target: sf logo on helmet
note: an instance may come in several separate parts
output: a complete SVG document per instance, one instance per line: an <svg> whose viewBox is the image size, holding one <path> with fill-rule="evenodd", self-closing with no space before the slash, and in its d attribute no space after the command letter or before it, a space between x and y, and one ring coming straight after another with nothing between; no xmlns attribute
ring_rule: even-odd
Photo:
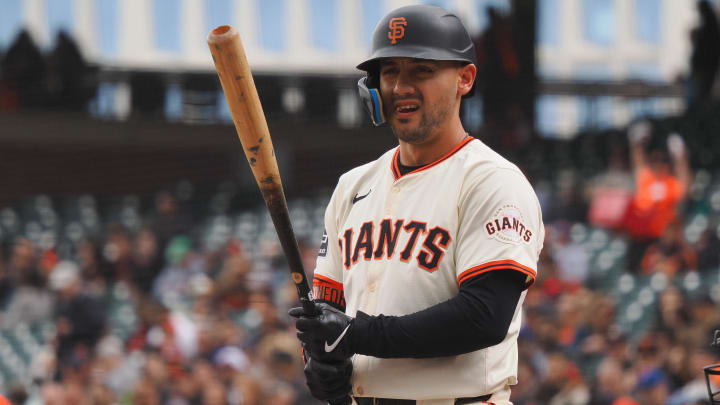
<svg viewBox="0 0 720 405"><path fill-rule="evenodd" d="M403 17L396 17L389 20L389 27L390 31L388 33L388 37L391 41L392 44L396 44L398 39L404 38L405 32L405 26L407 26L407 20Z"/></svg>

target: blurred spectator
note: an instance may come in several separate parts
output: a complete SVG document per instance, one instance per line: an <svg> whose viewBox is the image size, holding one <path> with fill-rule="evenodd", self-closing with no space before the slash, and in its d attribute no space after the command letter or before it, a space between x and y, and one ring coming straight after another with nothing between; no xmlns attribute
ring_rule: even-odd
<svg viewBox="0 0 720 405"><path fill-rule="evenodd" d="M0 394L0 405L6 405L2 402L3 400L7 401L9 399L10 403L6 402L6 403L7 405L24 404L28 397L27 389L20 384L11 384L11 385L7 392L7 399Z"/></svg>
<svg viewBox="0 0 720 405"><path fill-rule="evenodd" d="M560 352L556 352L549 355L548 359L547 372L545 379L538 392L537 399L540 403L552 405L580 405L587 404L589 400L589 391L576 365Z"/></svg>
<svg viewBox="0 0 720 405"><path fill-rule="evenodd" d="M104 272L108 274L111 279L121 281L130 282L132 278L132 244L130 236L127 230L120 225L114 224L109 226L108 234L103 249L104 266L107 268Z"/></svg>
<svg viewBox="0 0 720 405"><path fill-rule="evenodd" d="M704 272L712 269L716 269L720 267L720 239L718 236L718 231L720 227L716 226L710 226L701 236L697 245L698 257L698 269Z"/></svg>
<svg viewBox="0 0 720 405"><path fill-rule="evenodd" d="M214 298L222 307L236 310L241 309L247 306L248 290L246 283L248 275L252 269L250 260L245 255L240 248L234 254L227 256L219 273L216 278L214 294Z"/></svg>
<svg viewBox="0 0 720 405"><path fill-rule="evenodd" d="M683 201L691 181L691 174L683 140L679 135L673 134L667 138L667 149L656 147L646 154L645 146L652 134L652 124L647 121L639 121L631 126L628 131L633 169L636 183L636 190L625 217L624 228L634 240L629 259L631 271L637 271L645 248L656 239L662 236L666 229L677 217L679 204Z"/></svg>
<svg viewBox="0 0 720 405"><path fill-rule="evenodd" d="M82 277L85 281L89 292L93 295L100 296L106 291L107 287L112 281L109 274L104 273L100 257L100 253L95 244L90 239L82 239L78 244L75 258L80 268Z"/></svg>
<svg viewBox="0 0 720 405"><path fill-rule="evenodd" d="M687 369L687 383L675 390L667 401L667 405L706 404L708 397L706 382L703 368L708 365L717 363L718 359L718 353L713 351L696 349L689 357ZM716 379L711 382L715 385L715 391L719 385L720 381Z"/></svg>
<svg viewBox="0 0 720 405"><path fill-rule="evenodd" d="M186 234L191 229L192 225L191 219L189 215L181 209L177 200L173 194L167 191L161 191L156 194L154 210L150 215L147 222L150 228L154 230L158 238L160 246L164 249L167 242L174 236L181 234Z"/></svg>
<svg viewBox="0 0 720 405"><path fill-rule="evenodd" d="M668 381L661 369L657 368L653 368L641 374L638 379L638 398L641 404L646 405L665 405L669 395Z"/></svg>
<svg viewBox="0 0 720 405"><path fill-rule="evenodd" d="M88 102L95 94L94 80L90 69L84 60L76 43L65 31L59 31L55 40L55 48L48 56L48 76L47 80L48 90L48 105L55 109L78 111L84 109Z"/></svg>
<svg viewBox="0 0 720 405"><path fill-rule="evenodd" d="M545 245L545 249L549 249L557 267L559 278L564 282L574 287L579 287L585 283L589 275L589 257L586 247L572 241L570 237L570 223L558 221L551 227L551 232L550 243Z"/></svg>
<svg viewBox="0 0 720 405"><path fill-rule="evenodd" d="M39 49L31 37L27 30L22 30L7 50L0 62L0 71L2 75L0 82L0 111L43 107L46 100L46 81L47 69L45 61Z"/></svg>
<svg viewBox="0 0 720 405"><path fill-rule="evenodd" d="M641 267L644 273L648 274L653 273L662 273L669 277L673 276L679 271L683 271L696 270L698 266L696 252L685 239L682 224L676 221L667 226L660 239L647 247L644 253L641 263Z"/></svg>
<svg viewBox="0 0 720 405"><path fill-rule="evenodd" d="M626 149L620 145L612 144L607 170L590 179L585 189L586 198L589 203L588 220L592 225L614 229L620 227L629 204L632 198L634 186L633 176L629 169Z"/></svg>
<svg viewBox="0 0 720 405"><path fill-rule="evenodd" d="M171 368L169 372L175 376L180 374L182 370L181 366L184 361L193 357L197 351L197 327L192 320L180 312L176 311L171 312L163 304L156 300L148 297L141 300L139 308L140 325L133 335L127 340L127 350L132 351L138 350L145 351L158 351Z"/></svg>
<svg viewBox="0 0 720 405"><path fill-rule="evenodd" d="M688 91L688 108L696 107L708 99L711 92L720 63L720 31L716 14L710 2L706 0L699 0L697 4L700 24L691 31L690 37L693 47L690 59L690 79Z"/></svg>
<svg viewBox="0 0 720 405"><path fill-rule="evenodd" d="M585 221L587 217L587 207L582 194L584 192L578 184L581 179L578 179L579 174L574 170L569 168L557 171L555 179L553 198L548 208L543 207L544 216L544 220L547 219L546 223L551 223L558 220L567 221L572 223Z"/></svg>
<svg viewBox="0 0 720 405"><path fill-rule="evenodd" d="M674 286L670 286L664 290L660 295L658 309L659 314L656 329L668 332L683 330L689 326L689 314L684 303L684 298L681 291Z"/></svg>
<svg viewBox="0 0 720 405"><path fill-rule="evenodd" d="M540 402L535 399L539 386L539 381L540 379L536 369L530 362L525 359L521 358L518 364L518 384L512 387L511 400L515 405L540 405Z"/></svg>
<svg viewBox="0 0 720 405"><path fill-rule="evenodd" d="M203 281L207 279L204 273L204 269L207 264L202 257L193 250L191 241L187 236L180 235L175 237L167 244L167 248L165 249L166 267L161 270L158 276L154 280L152 289L154 296L163 302L179 302L184 298L196 295L195 287L196 283L195 280Z"/></svg>
<svg viewBox="0 0 720 405"><path fill-rule="evenodd" d="M103 334L105 326L105 318L103 304L96 298L91 296L84 290L79 268L76 263L68 261L62 261L54 268L50 276L50 287L58 294L56 310L57 350L58 371L61 375L78 367L86 366L91 359L95 345Z"/></svg>
<svg viewBox="0 0 720 405"><path fill-rule="evenodd" d="M10 293L9 300L4 315L0 321L0 329L13 329L22 323L31 324L51 320L53 313L54 298L48 289L45 274L36 267L35 250L31 240L24 238L20 238L16 240L10 265L7 269L14 275L13 280L8 278Z"/></svg>
<svg viewBox="0 0 720 405"><path fill-rule="evenodd" d="M160 249L159 242L153 230L149 228L142 228L134 238L132 257L132 280L135 286L140 289L143 293L147 293L151 291L155 279L162 269L163 265L163 258L160 253Z"/></svg>
<svg viewBox="0 0 720 405"><path fill-rule="evenodd" d="M638 403L633 401L629 395L632 388L632 379L627 374L620 363L616 360L611 358L606 358L598 367L589 403L591 405L618 405L622 403Z"/></svg>
<svg viewBox="0 0 720 405"><path fill-rule="evenodd" d="M39 272L39 258L34 245L30 239L23 237L19 237L14 240L11 254L5 270L8 282L13 288L20 285L31 284L41 284L41 280L42 276Z"/></svg>
<svg viewBox="0 0 720 405"><path fill-rule="evenodd" d="M42 389L42 403L45 405L66 405L68 402L65 389L61 384L55 383L49 383L44 385Z"/></svg>

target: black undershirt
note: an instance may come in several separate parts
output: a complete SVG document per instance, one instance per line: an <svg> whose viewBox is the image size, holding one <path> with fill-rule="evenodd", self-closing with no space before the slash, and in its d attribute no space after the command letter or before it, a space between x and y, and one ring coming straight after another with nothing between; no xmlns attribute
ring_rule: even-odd
<svg viewBox="0 0 720 405"><path fill-rule="evenodd" d="M415 313L403 316L371 316L359 311L352 325L349 335L354 352L381 358L426 358L457 355L478 350L498 344L505 338L521 294L526 284L526 275L514 270L502 269L482 274L465 281L460 287L458 295L449 300ZM400 174L404 175L425 166L406 166L398 161Z"/></svg>
<svg viewBox="0 0 720 405"><path fill-rule="evenodd" d="M421 168L425 166L426 165L412 166L408 166L404 165L401 163L399 158L397 159L398 167L399 171L403 176L413 171Z"/></svg>
<svg viewBox="0 0 720 405"><path fill-rule="evenodd" d="M505 338L525 284L526 275L515 270L501 269L482 274L465 281L461 286L457 295L451 299L415 313L403 316L371 316L359 311L348 334L353 352L383 358L425 358L457 355L478 350L498 344Z"/></svg>

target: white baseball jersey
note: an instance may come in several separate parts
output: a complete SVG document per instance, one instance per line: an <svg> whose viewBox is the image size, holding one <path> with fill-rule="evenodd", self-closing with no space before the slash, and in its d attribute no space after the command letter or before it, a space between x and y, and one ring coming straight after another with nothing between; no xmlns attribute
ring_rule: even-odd
<svg viewBox="0 0 720 405"><path fill-rule="evenodd" d="M528 275L528 284L535 280L538 256L543 244L544 232L539 204L531 186L519 169L478 140L468 137L443 158L403 176L398 168L398 148L389 151L373 162L356 168L341 176L326 211L325 222L327 238L320 251L315 272L315 297L333 301L329 291L343 288L347 314L354 317L358 310L371 315L407 315L457 296L461 283L487 271L518 271ZM353 396L420 399L471 397L493 393L517 382L517 338L521 320L521 305L527 293L523 291L504 341L494 346L457 356L422 359L384 359L355 354L353 360Z"/></svg>

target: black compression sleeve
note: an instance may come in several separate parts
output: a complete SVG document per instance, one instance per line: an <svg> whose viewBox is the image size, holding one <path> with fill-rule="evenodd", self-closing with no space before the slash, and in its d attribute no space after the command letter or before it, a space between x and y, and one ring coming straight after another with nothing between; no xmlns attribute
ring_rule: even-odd
<svg viewBox="0 0 720 405"><path fill-rule="evenodd" d="M356 353L383 358L426 358L456 355L478 350L500 343L506 335L521 294L525 285L525 274L516 271L503 269L482 274L464 282L461 286L458 295L449 300L415 313L403 316L371 316L358 311L350 332L352 347Z"/></svg>

